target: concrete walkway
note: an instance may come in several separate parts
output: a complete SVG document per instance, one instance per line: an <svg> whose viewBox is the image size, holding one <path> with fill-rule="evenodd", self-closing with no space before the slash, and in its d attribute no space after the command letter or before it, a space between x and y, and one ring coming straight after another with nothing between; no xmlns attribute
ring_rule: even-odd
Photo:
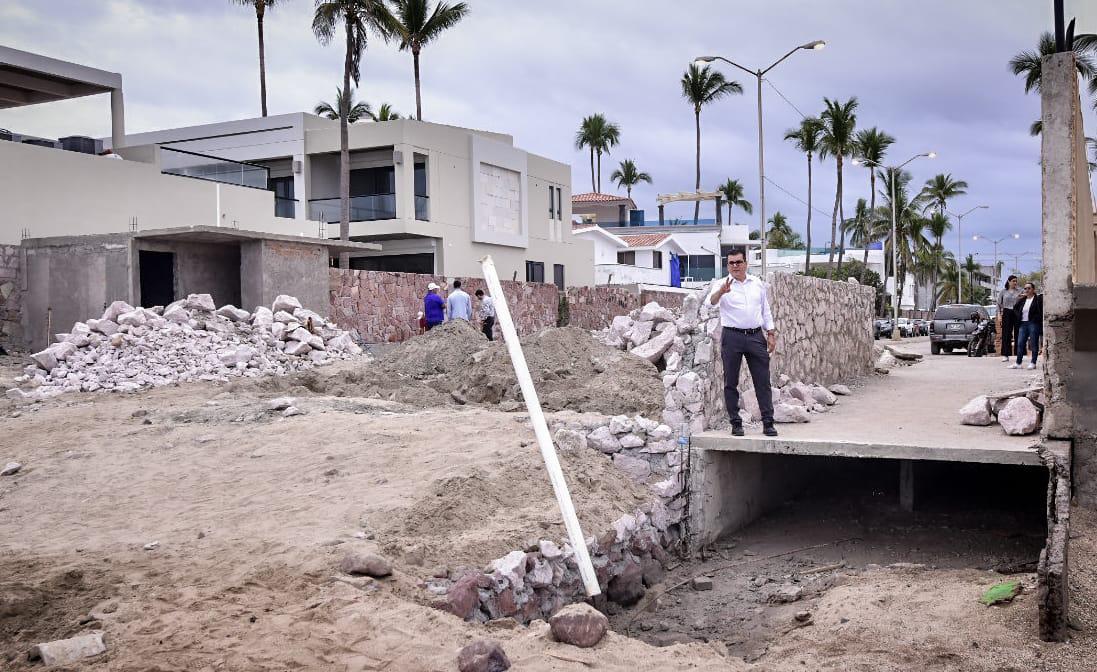
<svg viewBox="0 0 1097 672"><path fill-rule="evenodd" d="M854 395L841 398L826 414L813 414L811 423L778 425L778 439L765 438L756 427L743 438L732 437L728 431L704 433L693 437L692 445L700 449L733 451L938 460L1042 465L1036 453L1038 435L1019 437L1006 435L998 425L979 427L960 425L958 410L974 396L1023 388L1039 380L1040 370L1009 369L999 356L968 358L965 353L931 356L928 339L905 339L898 348L925 355L921 362L892 370L888 376L872 376L850 386Z"/></svg>

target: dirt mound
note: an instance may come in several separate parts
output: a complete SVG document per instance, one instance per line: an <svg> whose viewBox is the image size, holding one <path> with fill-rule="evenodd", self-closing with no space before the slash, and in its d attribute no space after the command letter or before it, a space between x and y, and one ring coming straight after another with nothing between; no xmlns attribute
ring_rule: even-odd
<svg viewBox="0 0 1097 672"><path fill-rule="evenodd" d="M455 320L405 342L367 366L338 365L326 371L309 371L272 382L263 382L264 387L288 390L300 385L315 393L342 396L377 397L415 405L462 404L500 404L508 402L517 410L522 397L504 342L490 342L470 324ZM663 407L662 386L658 370L650 362L599 343L587 331L572 327L544 329L523 339L523 349L543 407L549 411L569 410L610 414L637 414L658 417Z"/></svg>

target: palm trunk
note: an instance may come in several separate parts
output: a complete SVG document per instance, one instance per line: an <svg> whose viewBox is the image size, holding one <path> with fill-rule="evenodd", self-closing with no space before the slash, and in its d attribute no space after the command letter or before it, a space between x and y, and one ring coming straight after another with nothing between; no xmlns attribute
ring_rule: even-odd
<svg viewBox="0 0 1097 672"><path fill-rule="evenodd" d="M412 50L413 58L414 80L415 85L416 105L416 119L422 122L421 105L420 74L420 64L419 60L420 54L418 47Z"/></svg>
<svg viewBox="0 0 1097 672"><path fill-rule="evenodd" d="M265 78L265 51L264 28L264 20L261 8L257 13L259 57L260 90L261 100L261 110L263 118L268 116L266 83Z"/></svg>
<svg viewBox="0 0 1097 672"><path fill-rule="evenodd" d="M808 207L806 229L806 242L805 275L810 275L811 265L811 229L812 207L812 155L809 151L807 155L808 165Z"/></svg>
<svg viewBox="0 0 1097 672"><path fill-rule="evenodd" d="M602 152L600 148L597 152L597 185L596 192L601 194L601 160Z"/></svg>
<svg viewBox="0 0 1097 672"><path fill-rule="evenodd" d="M833 277L834 249L837 233L837 221L841 196L841 188L842 184L841 177L841 159L840 155L836 155L837 173L837 178L836 195L832 215L832 223L828 263L828 279Z"/></svg>
<svg viewBox="0 0 1097 672"><path fill-rule="evenodd" d="M836 270L840 273L845 251L846 227L846 220L844 216L844 204L840 196L838 204L839 204L839 223L840 221L839 234L840 239L839 248L838 262ZM843 167L842 156L837 156L838 168L838 188L840 195L843 189Z"/></svg>
<svg viewBox="0 0 1097 672"><path fill-rule="evenodd" d="M343 82L343 95L338 103L340 110L340 174L339 178L340 198L340 240L349 240L350 197L349 192L349 130L348 125L351 71L353 60L353 44L352 21L346 21L346 49ZM341 253L339 259L339 265L341 269L349 269L349 253Z"/></svg>
<svg viewBox="0 0 1097 672"><path fill-rule="evenodd" d="M590 160L591 170L592 188L592 192L597 193L597 188L595 180L595 169L594 148L592 145L590 148Z"/></svg>
<svg viewBox="0 0 1097 672"><path fill-rule="evenodd" d="M700 116L700 112L699 108L695 108L696 151L696 178L695 189L699 192L701 183L701 165L700 161L701 145L701 133L699 120ZM695 200L694 224L698 224L700 202Z"/></svg>

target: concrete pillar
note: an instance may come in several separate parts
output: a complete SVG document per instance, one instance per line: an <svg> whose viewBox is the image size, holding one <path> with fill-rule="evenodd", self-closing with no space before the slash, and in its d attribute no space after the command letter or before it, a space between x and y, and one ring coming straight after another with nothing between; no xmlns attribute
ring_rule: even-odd
<svg viewBox="0 0 1097 672"><path fill-rule="evenodd" d="M401 219L414 220L415 215L414 190L414 158L415 150L411 145L401 144L394 147L396 218ZM401 163L395 165L395 160L398 153L401 158Z"/></svg>
<svg viewBox="0 0 1097 672"><path fill-rule="evenodd" d="M111 103L111 117L112 127L111 137L112 149L116 150L125 145L125 131L124 108L123 93L121 88L116 89L112 89L110 93Z"/></svg>
<svg viewBox="0 0 1097 672"><path fill-rule="evenodd" d="M303 223L309 218L308 202L311 192L311 164L308 154L299 154L292 157L292 165L300 164L300 172L295 171L293 175L294 185L294 196L297 201L295 219ZM309 230L309 235L318 235L320 230L318 225L315 231Z"/></svg>
<svg viewBox="0 0 1097 672"><path fill-rule="evenodd" d="M722 225L722 199L718 198L715 201L715 221L717 225Z"/></svg>
<svg viewBox="0 0 1097 672"><path fill-rule="evenodd" d="M914 460L900 460L900 471L899 475L900 483L900 509L906 512L913 512L914 508Z"/></svg>
<svg viewBox="0 0 1097 672"><path fill-rule="evenodd" d="M658 217L659 225L662 226L664 225L664 205L659 203L658 208L658 213L659 213Z"/></svg>

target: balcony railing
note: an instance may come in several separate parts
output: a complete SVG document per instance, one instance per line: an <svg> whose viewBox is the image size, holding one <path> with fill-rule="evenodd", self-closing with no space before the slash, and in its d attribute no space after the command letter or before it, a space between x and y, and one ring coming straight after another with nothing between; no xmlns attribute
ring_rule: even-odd
<svg viewBox="0 0 1097 672"><path fill-rule="evenodd" d="M181 150L161 146L161 173L170 174L265 190L268 188L269 169L264 166L242 162Z"/></svg>
<svg viewBox="0 0 1097 672"><path fill-rule="evenodd" d="M288 198L275 196L275 217L295 219L298 200Z"/></svg>
<svg viewBox="0 0 1097 672"><path fill-rule="evenodd" d="M415 219L422 221L429 221L429 196L417 195L415 197Z"/></svg>
<svg viewBox="0 0 1097 672"><path fill-rule="evenodd" d="M396 219L396 195L391 193L362 196L351 196L350 201L350 210L349 217L350 221L370 221L390 219ZM341 218L340 207L340 198L313 199L308 201L310 219L325 222L339 222Z"/></svg>

